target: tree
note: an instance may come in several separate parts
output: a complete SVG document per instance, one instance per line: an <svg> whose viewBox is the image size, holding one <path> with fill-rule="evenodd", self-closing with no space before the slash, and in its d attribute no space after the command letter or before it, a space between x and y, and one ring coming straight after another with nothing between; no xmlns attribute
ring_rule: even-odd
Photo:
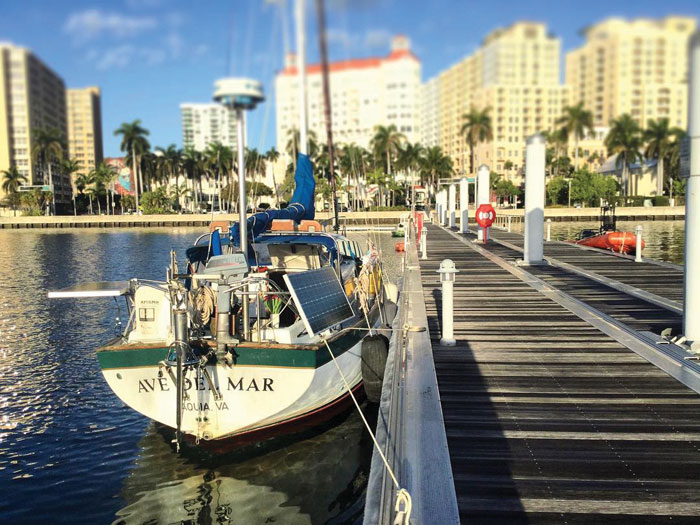
<svg viewBox="0 0 700 525"><path fill-rule="evenodd" d="M643 133L643 139L646 143L645 156L648 158L653 158L657 160L657 195L663 195L664 181L664 163L667 159L671 151L671 142L672 137L683 131L678 128L669 129L669 118L662 118L656 121L649 119L647 129Z"/></svg>
<svg viewBox="0 0 700 525"><path fill-rule="evenodd" d="M264 156L266 161L273 165L271 170L273 182L274 192L276 200L276 205L279 209L280 204L279 193L275 176L274 164L276 163L280 156L280 154L273 145L271 149L266 152Z"/></svg>
<svg viewBox="0 0 700 525"><path fill-rule="evenodd" d="M62 172L72 180L73 179L73 175L82 169L82 165L80 163L77 159L63 159L61 162L61 168ZM75 193L73 193L73 199L74 215L77 215L76 198Z"/></svg>
<svg viewBox="0 0 700 525"><path fill-rule="evenodd" d="M411 194L411 200L413 206L415 203L415 185L414 176L415 172L419 170L425 154L425 148L418 143L414 143L406 142L404 146L399 148L398 157L399 166L407 173L410 182Z"/></svg>
<svg viewBox="0 0 700 525"><path fill-rule="evenodd" d="M375 125L375 133L370 142L374 153L377 158L385 155L386 163L386 172L394 181L394 176L391 169L391 157L397 153L401 144L405 139L404 135L398 132L396 126L392 124L388 126Z"/></svg>
<svg viewBox="0 0 700 525"><path fill-rule="evenodd" d="M299 151L300 141L300 131L296 128L291 128L287 134L287 143L285 149L287 153L291 158L294 171L296 171L296 164ZM317 155L318 149L318 144L315 133L312 131L307 131L307 153L309 157L313 159Z"/></svg>
<svg viewBox="0 0 700 525"><path fill-rule="evenodd" d="M575 153L574 164L574 170L578 169L578 163L579 151L578 144L580 139L584 137L585 133L593 130L593 113L584 109L582 101L574 106L568 106L564 108L564 114L556 121L558 125L561 125L567 139L573 136L574 140Z"/></svg>
<svg viewBox="0 0 700 525"><path fill-rule="evenodd" d="M16 166L11 166L6 170L2 171L3 178L2 183L2 189L8 196L8 201L12 208L15 216L16 214L16 208L19 203L18 192L20 186L27 182L27 177L19 172Z"/></svg>
<svg viewBox="0 0 700 525"><path fill-rule="evenodd" d="M182 151L177 148L175 144L171 144L166 148L157 147L156 150L160 155L158 155L158 163L160 167L162 175L167 185L170 179L174 177L176 189L180 187L179 180L181 164L182 164ZM179 212L182 208L180 198L184 194L178 191L175 202L175 207Z"/></svg>
<svg viewBox="0 0 700 525"><path fill-rule="evenodd" d="M52 164L62 159L65 146L63 136L60 131L54 128L46 128L35 130L33 138L32 156L38 161L42 168L42 172L48 165L48 183L51 188L51 192L55 191L53 184ZM54 198L50 200L54 203Z"/></svg>
<svg viewBox="0 0 700 525"><path fill-rule="evenodd" d="M610 130L605 139L605 144L608 150L609 155L617 154L616 163L617 166L622 166L622 185L625 196L630 195L629 167L631 163L641 158L640 150L642 146L642 137L640 128L636 121L628 114L624 114L612 121Z"/></svg>
<svg viewBox="0 0 700 525"><path fill-rule="evenodd" d="M483 110L479 110L472 106L469 112L462 116L464 123L460 130L460 135L464 136L470 148L470 173L476 174L475 159L475 148L479 143L493 140L493 131L491 119L489 114L490 110L488 107Z"/></svg>
<svg viewBox="0 0 700 525"><path fill-rule="evenodd" d="M676 182L682 182L682 194L685 195L685 180L678 181L677 179L674 183L674 174L677 178L680 167L680 147L681 141L686 137L686 132L678 128L674 128L671 130L672 140L669 147L668 155L670 168L669 170L667 183L669 190L669 198L672 198L675 191L678 195Z"/></svg>
<svg viewBox="0 0 700 525"><path fill-rule="evenodd" d="M559 204L563 204L568 201L569 181L566 177L556 176L551 179L547 184L546 191L547 198L551 204L555 205Z"/></svg>
<svg viewBox="0 0 700 525"><path fill-rule="evenodd" d="M233 151L222 143L217 141L209 144L204 153L205 161L206 165L211 172L215 174L215 186L219 201L219 210L221 210L221 173L227 173L232 169L233 159Z"/></svg>
<svg viewBox="0 0 700 525"><path fill-rule="evenodd" d="M431 192L435 195L437 192L437 180L439 177L451 175L453 171L452 160L449 156L444 155L441 148L438 146L434 146L427 149L422 161L422 168L425 172L430 174L432 186Z"/></svg>
<svg viewBox="0 0 700 525"><path fill-rule="evenodd" d="M139 210L139 195L143 190L143 181L141 176L140 163L141 157L150 150L150 144L146 138L149 134L149 131L141 126L141 121L138 119L130 123L123 123L118 129L113 132L115 136L122 135L122 141L120 145L120 150L126 154L131 156L131 161L130 165L134 172L134 180L135 186L134 191L137 213Z"/></svg>
<svg viewBox="0 0 700 525"><path fill-rule="evenodd" d="M170 212L170 199L166 192L165 186L161 186L152 191L143 193L141 202L144 214L164 214Z"/></svg>

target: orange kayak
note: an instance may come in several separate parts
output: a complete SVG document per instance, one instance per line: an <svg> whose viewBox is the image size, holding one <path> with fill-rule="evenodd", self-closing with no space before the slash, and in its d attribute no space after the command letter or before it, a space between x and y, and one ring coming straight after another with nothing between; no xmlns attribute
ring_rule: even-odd
<svg viewBox="0 0 700 525"><path fill-rule="evenodd" d="M602 234L575 241L575 243L591 247L612 251L617 253L634 254L636 250L636 234L629 232L623 232L615 231ZM642 249L646 246L642 239Z"/></svg>

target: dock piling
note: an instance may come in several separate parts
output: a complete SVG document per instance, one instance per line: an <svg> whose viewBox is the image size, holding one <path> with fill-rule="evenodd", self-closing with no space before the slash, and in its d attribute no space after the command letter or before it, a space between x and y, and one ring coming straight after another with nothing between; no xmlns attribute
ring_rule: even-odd
<svg viewBox="0 0 700 525"><path fill-rule="evenodd" d="M466 177L462 177L460 180L460 191L459 189L460 197L460 233L466 233L468 230L468 181Z"/></svg>
<svg viewBox="0 0 700 525"><path fill-rule="evenodd" d="M524 232L525 236L524 243L524 263L528 265L541 264L543 259L543 238L545 175L545 154L546 144L543 136L538 133L528 138L526 149L525 184L525 217Z"/></svg>
<svg viewBox="0 0 700 525"><path fill-rule="evenodd" d="M510 232L511 232L512 228L512 216L508 216L507 221L507 231Z"/></svg>
<svg viewBox="0 0 700 525"><path fill-rule="evenodd" d="M449 227L452 228L456 227L456 184L452 183L449 187L448 208L448 213Z"/></svg>
<svg viewBox="0 0 700 525"><path fill-rule="evenodd" d="M548 242L551 241L551 218L548 218L546 222L547 224L547 232L546 239Z"/></svg>
<svg viewBox="0 0 700 525"><path fill-rule="evenodd" d="M636 238L635 261L637 263L642 263L642 236L643 228L641 224L636 227Z"/></svg>
<svg viewBox="0 0 700 525"><path fill-rule="evenodd" d="M426 260L427 258L427 229L424 227L422 230L420 242L421 242L421 248L422 254L421 259Z"/></svg>
<svg viewBox="0 0 700 525"><path fill-rule="evenodd" d="M442 287L442 336L440 342L441 346L455 346L457 341L454 339L453 324L453 291L455 275L458 271L455 266L455 263L450 259L444 259L441 263L438 271Z"/></svg>
<svg viewBox="0 0 700 525"><path fill-rule="evenodd" d="M476 208L477 208L483 204L489 204L490 182L490 169L488 165L483 164L478 168L477 181L477 190L476 201L477 199ZM478 229L478 241L484 241L484 232L483 228L479 226Z"/></svg>
<svg viewBox="0 0 700 525"><path fill-rule="evenodd" d="M689 102L688 119L688 135L690 143L689 170L686 189L685 239L684 270L684 307L683 334L691 343L691 347L695 351L700 344L700 324L697 320L700 316L700 245L698 241L700 237L700 31L696 31L691 38L689 49L689 77L688 98Z"/></svg>

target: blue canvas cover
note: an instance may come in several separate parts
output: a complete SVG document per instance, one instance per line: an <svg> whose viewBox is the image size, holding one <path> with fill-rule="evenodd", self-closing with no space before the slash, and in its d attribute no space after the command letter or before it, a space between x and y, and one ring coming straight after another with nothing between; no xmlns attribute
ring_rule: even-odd
<svg viewBox="0 0 700 525"><path fill-rule="evenodd" d="M278 219L293 220L298 223L302 220L312 220L315 216L314 202L315 182L310 158L306 155L299 153L295 173L295 189L289 204L287 208L280 210L270 210L254 214L248 218L248 239L253 239L265 232L270 226L273 220ZM240 230L237 222L231 229L231 239L235 246L240 246Z"/></svg>

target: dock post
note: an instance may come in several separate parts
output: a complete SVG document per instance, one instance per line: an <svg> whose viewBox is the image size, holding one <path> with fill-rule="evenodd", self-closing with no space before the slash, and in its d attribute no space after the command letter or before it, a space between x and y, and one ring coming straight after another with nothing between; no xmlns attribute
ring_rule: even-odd
<svg viewBox="0 0 700 525"><path fill-rule="evenodd" d="M548 218L546 222L547 224L547 232L546 239L548 242L551 241L551 218Z"/></svg>
<svg viewBox="0 0 700 525"><path fill-rule="evenodd" d="M700 291L700 31L696 31L691 38L689 50L689 81L688 98L689 102L688 123L688 135L690 144L689 161L689 168L686 191L684 274L684 305L683 334L690 343L693 350L697 351L700 344Z"/></svg>
<svg viewBox="0 0 700 525"><path fill-rule="evenodd" d="M526 152L525 178L524 243L524 263L528 265L533 264L541 264L543 257L543 237L545 178L545 152L546 146L544 137L537 133L527 139Z"/></svg>
<svg viewBox="0 0 700 525"><path fill-rule="evenodd" d="M468 181L466 177L462 177L460 180L460 191L459 189L460 197L460 233L466 233L468 230Z"/></svg>
<svg viewBox="0 0 700 525"><path fill-rule="evenodd" d="M641 224L636 227L636 241L635 258L635 262L639 263L642 262L642 236L643 228Z"/></svg>
<svg viewBox="0 0 700 525"><path fill-rule="evenodd" d="M421 259L426 260L427 258L427 230L425 227L422 229L421 240L421 248L422 254Z"/></svg>
<svg viewBox="0 0 700 525"><path fill-rule="evenodd" d="M507 231L510 232L511 232L512 226L512 216L509 215L507 219Z"/></svg>
<svg viewBox="0 0 700 525"><path fill-rule="evenodd" d="M449 201L448 205L449 217L449 227L452 228L456 227L456 184L452 183L449 187Z"/></svg>
<svg viewBox="0 0 700 525"><path fill-rule="evenodd" d="M453 331L453 290L455 275L458 271L455 266L454 262L450 259L444 259L441 263L438 271L442 286L442 336L440 342L441 346L455 346L456 342Z"/></svg>
<svg viewBox="0 0 700 525"><path fill-rule="evenodd" d="M490 169L488 165L483 164L478 168L477 179L477 183L476 208L483 204L489 204L490 182ZM482 227L478 227L478 240L484 242L484 232Z"/></svg>

